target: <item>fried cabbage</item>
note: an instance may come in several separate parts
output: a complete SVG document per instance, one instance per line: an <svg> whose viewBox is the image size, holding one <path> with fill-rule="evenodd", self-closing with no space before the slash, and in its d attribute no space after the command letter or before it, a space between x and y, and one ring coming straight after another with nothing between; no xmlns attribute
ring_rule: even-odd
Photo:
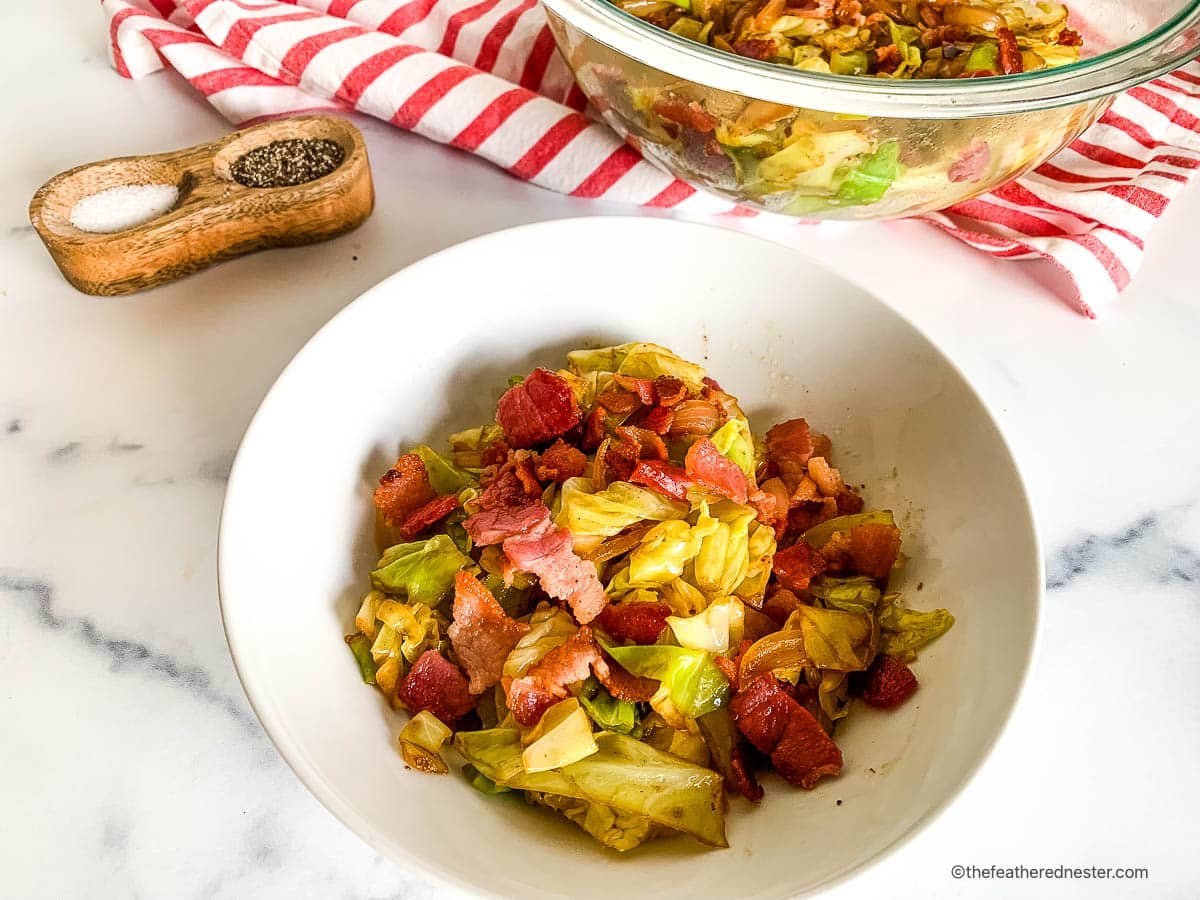
<svg viewBox="0 0 1200 900"><path fill-rule="evenodd" d="M438 495L457 494L467 488L478 488L478 481L474 476L456 465L428 446L422 444L412 450L424 463L430 484Z"/></svg>
<svg viewBox="0 0 1200 900"><path fill-rule="evenodd" d="M594 676L589 676L583 684L577 697L579 703L588 715L601 729L636 736L640 730L640 725L637 707L635 703L614 698Z"/></svg>
<svg viewBox="0 0 1200 900"><path fill-rule="evenodd" d="M629 526L644 520L660 521L686 518L688 511L686 505L666 497L655 491L625 482L614 482L602 491L593 491L593 482L586 477L569 478L562 486L560 509L555 523L569 530L573 536L612 536Z"/></svg>
<svg viewBox="0 0 1200 900"><path fill-rule="evenodd" d="M876 651L877 636L873 617L862 613L823 609L813 606L800 606L791 615L785 625L785 630L800 630L807 665L844 672L865 670L870 664Z"/></svg>
<svg viewBox="0 0 1200 900"><path fill-rule="evenodd" d="M658 680L676 708L684 714L695 718L724 705L729 697L729 683L713 661L711 654L705 651L665 645L646 645L612 646L600 641L602 647L621 666L633 674Z"/></svg>
<svg viewBox="0 0 1200 900"><path fill-rule="evenodd" d="M711 846L727 847L721 777L716 772L685 762L633 738L606 731L594 736L599 750L584 759L555 771L527 773L521 763L522 748L518 729L498 729L457 733L453 744L467 761L492 781L516 789L574 799L609 807L617 814L635 816L676 831L686 833Z"/></svg>
<svg viewBox="0 0 1200 900"><path fill-rule="evenodd" d="M593 371L613 372L627 376L652 379L661 376L677 377L692 391L701 391L706 372L701 366L683 359L666 348L648 342L634 342L615 346L590 350L579 350L568 352L567 357L571 371L579 375Z"/></svg>
<svg viewBox="0 0 1200 900"><path fill-rule="evenodd" d="M552 650L562 644L576 632L577 626L568 612L543 602L532 614L529 619L530 630L522 636L509 654L503 666L502 677L511 679L519 677Z"/></svg>
<svg viewBox="0 0 1200 900"><path fill-rule="evenodd" d="M428 710L422 710L412 716L400 733L398 739L402 756L407 766L422 772L434 774L444 774L450 771L441 754L441 749L452 735L452 730Z"/></svg>
<svg viewBox="0 0 1200 900"><path fill-rule="evenodd" d="M448 535L440 534L423 541L398 544L386 549L375 570L371 572L371 583L375 589L391 595L404 596L411 602L420 602L434 608L452 593L455 574L472 563L471 559L462 553Z"/></svg>
<svg viewBox="0 0 1200 900"><path fill-rule="evenodd" d="M744 631L745 610L741 600L735 597L726 597L714 601L702 612L689 617L669 616L666 620L681 648L706 651L723 656L738 647Z"/></svg>
<svg viewBox="0 0 1200 900"><path fill-rule="evenodd" d="M955 622L954 616L946 609L923 611L912 610L893 603L886 604L879 618L881 630L880 652L897 657L906 662L915 658L917 651L949 630Z"/></svg>
<svg viewBox="0 0 1200 900"><path fill-rule="evenodd" d="M711 527L707 524L714 518L717 524L704 538L692 566L692 583L711 596L726 596L734 593L749 571L749 530L757 515L753 508L728 501L719 502L709 507L702 501L697 527Z"/></svg>

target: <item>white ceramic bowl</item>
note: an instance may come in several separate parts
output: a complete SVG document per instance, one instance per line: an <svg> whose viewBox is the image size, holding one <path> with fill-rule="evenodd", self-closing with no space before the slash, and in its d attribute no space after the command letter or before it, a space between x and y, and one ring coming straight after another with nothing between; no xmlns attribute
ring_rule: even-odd
<svg viewBox="0 0 1200 900"><path fill-rule="evenodd" d="M1041 554L1022 481L997 426L961 374L912 325L866 293L793 252L742 234L665 220L594 218L523 227L461 244L401 271L366 293L322 328L279 377L247 431L230 478L219 539L219 588L228 642L250 701L276 746L307 786L332 812L381 852L434 878L486 894L520 898L708 897L771 898L802 894L844 876L894 847L945 806L983 762L1017 700L1034 642L1042 579ZM872 505L896 509L909 561L902 584L912 605L949 607L959 620L914 666L922 685L914 700L893 714L858 708L837 734L846 761L843 776L804 793L771 776L760 807L734 799L728 820L729 850L707 851L683 838L652 843L623 857L604 849L565 820L514 797L485 797L456 775L436 777L405 770L394 740L404 720L362 683L344 641L374 560L371 487L399 449L488 419L508 376L541 364L556 368L569 348L637 339L655 341L699 362L743 403L757 429L799 415L833 435L836 461Z"/></svg>

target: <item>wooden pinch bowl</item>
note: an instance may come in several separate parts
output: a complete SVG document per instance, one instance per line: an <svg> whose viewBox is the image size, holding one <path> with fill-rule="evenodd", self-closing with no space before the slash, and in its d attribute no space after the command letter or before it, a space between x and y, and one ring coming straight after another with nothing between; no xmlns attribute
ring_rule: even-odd
<svg viewBox="0 0 1200 900"><path fill-rule="evenodd" d="M360 131L344 119L330 116L304 116L273 121L231 134L220 140L161 154L110 159L74 168L49 180L33 196L29 210L31 222L66 279L79 290L93 295L117 295L140 291L192 273L222 260L267 248L315 243L347 232L361 224L373 210L374 194L366 148ZM243 154L267 143L302 138L330 139L343 148L344 161L327 175L299 185L268 188L248 188L234 180L229 167ZM112 233L89 233L70 224L71 211L79 200L113 187L169 183L179 190L178 202L167 213L142 224Z"/></svg>

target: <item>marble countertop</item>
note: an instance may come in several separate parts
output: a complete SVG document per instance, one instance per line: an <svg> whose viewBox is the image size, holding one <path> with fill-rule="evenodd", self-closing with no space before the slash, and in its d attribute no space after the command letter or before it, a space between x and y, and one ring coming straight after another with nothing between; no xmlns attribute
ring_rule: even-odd
<svg viewBox="0 0 1200 900"><path fill-rule="evenodd" d="M169 73L126 83L107 68L99 10L48 2L0 9L0 31L11 36L3 62L10 122L0 159L0 732L0 894L7 897L424 898L438 894L421 876L378 857L311 798L271 747L244 699L228 655L215 599L215 536L226 476L243 428L282 366L317 328L362 291L399 267L463 239L532 220L629 211L556 196L513 180L484 163L372 122L364 124L379 195L376 213L359 231L316 247L260 253L138 297L103 300L78 294L62 280L27 223L27 200L49 175L88 160L178 147L219 136L228 125ZM813 229L806 251L847 272L916 322L964 369L1002 421L1030 485L1046 546L1049 593L1031 687L989 763L948 812L899 853L829 893L828 897L1193 897L1199 877L1191 833L1200 791L1200 472L1195 453L1200 432L1200 311L1193 269L1200 218L1200 190L1191 190L1163 216L1140 276L1108 319L1088 322L1048 296L1037 267L988 261L920 223ZM950 875L952 865L1147 867L1150 881L958 881Z"/></svg>

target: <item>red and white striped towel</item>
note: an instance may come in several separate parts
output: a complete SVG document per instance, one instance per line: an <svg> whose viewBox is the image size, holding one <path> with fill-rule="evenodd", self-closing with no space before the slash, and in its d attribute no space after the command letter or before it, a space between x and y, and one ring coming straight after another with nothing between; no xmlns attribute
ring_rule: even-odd
<svg viewBox="0 0 1200 900"><path fill-rule="evenodd" d="M518 177L561 193L704 214L740 216L754 213L698 191L653 166L605 126L583 115L587 103L558 54L536 0L104 0L113 64L121 75L135 79L168 65L185 77L230 121L241 124L268 117L313 110L359 111L485 158ZM925 218L945 232L999 260L1048 260L1068 276L1071 304L1090 317L1114 301L1141 264L1146 236L1169 202L1200 168L1200 62L1196 62L1120 96L1104 117L1068 148L1027 176L978 198Z"/></svg>

